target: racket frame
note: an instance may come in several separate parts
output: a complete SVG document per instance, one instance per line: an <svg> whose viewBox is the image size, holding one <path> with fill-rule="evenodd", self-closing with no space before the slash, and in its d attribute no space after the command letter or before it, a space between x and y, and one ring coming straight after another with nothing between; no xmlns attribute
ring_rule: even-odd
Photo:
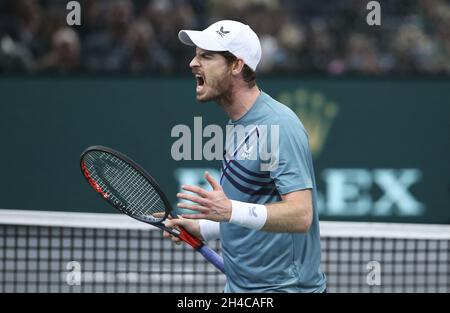
<svg viewBox="0 0 450 313"><path fill-rule="evenodd" d="M197 250L201 248L204 245L201 240L191 235L183 228L179 226L179 229L167 227L163 223L169 215L172 217L171 213L173 209L168 199L155 179L141 166L124 154L111 148L99 145L89 147L83 151L80 157L80 167L84 176L93 189L99 193L101 197L120 211L137 220L150 224L168 232L173 235L183 240ZM153 187L160 197L165 207L165 214L159 223L131 213L110 199L107 193L101 189L101 188L90 175L83 158L88 154L95 151L102 152L110 154L126 163L144 177Z"/></svg>

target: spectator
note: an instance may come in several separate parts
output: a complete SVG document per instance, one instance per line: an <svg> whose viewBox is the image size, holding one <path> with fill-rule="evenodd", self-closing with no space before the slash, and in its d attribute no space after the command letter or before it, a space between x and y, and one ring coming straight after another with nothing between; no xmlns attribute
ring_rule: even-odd
<svg viewBox="0 0 450 313"><path fill-rule="evenodd" d="M18 72L27 73L31 72L34 66L34 59L27 47L19 43L14 41L9 35L4 35L0 40L0 73L16 73Z"/></svg>
<svg viewBox="0 0 450 313"><path fill-rule="evenodd" d="M360 1L346 0L326 3L312 0L253 0L249 1L231 0L86 0L82 2L82 25L64 31L66 14L65 1L57 0L6 0L0 2L0 73L18 73L39 72L138 73L178 73L185 70L185 66L192 57L191 52L178 44L176 32L180 29L202 28L219 19L230 19L239 20L249 25L259 34L263 48L263 57L260 67L261 72L272 73L298 72L305 73L329 73L336 75L350 73L375 75L397 73L438 74L450 74L450 4L448 0L393 0L383 5L382 27L369 27L365 22L366 8ZM67 50L72 54L65 57L60 54Z"/></svg>
<svg viewBox="0 0 450 313"><path fill-rule="evenodd" d="M197 28L199 25L193 10L188 4L183 2L175 6L173 2L165 0L149 0L145 13L145 17L154 27L156 38L161 45L171 53L173 59L178 61L173 70L184 71L192 56L188 51L179 45L178 37L177 36L179 29L186 29Z"/></svg>
<svg viewBox="0 0 450 313"><path fill-rule="evenodd" d="M58 30L53 34L52 41L52 50L41 59L38 65L38 70L42 72L65 73L72 73L80 71L80 41L77 33L72 29L68 27L65 27Z"/></svg>
<svg viewBox="0 0 450 313"><path fill-rule="evenodd" d="M407 24L400 27L393 39L392 45L392 49L396 58L396 66L398 71L405 72L413 72L434 73L438 71L438 65L436 57L438 53L436 43L416 25L412 24Z"/></svg>
<svg viewBox="0 0 450 313"><path fill-rule="evenodd" d="M290 71L301 71L306 69L306 65L308 61L306 53L305 54L307 44L306 31L304 27L295 23L289 21L283 24L277 37L279 41L282 51L282 62L274 69L277 71L281 71L285 72Z"/></svg>
<svg viewBox="0 0 450 313"><path fill-rule="evenodd" d="M107 12L107 29L93 34L86 39L85 56L85 63L86 69L90 72L125 72L127 67L126 62L126 42L130 25L134 17L134 9L133 2L129 0L115 0L110 2Z"/></svg>
<svg viewBox="0 0 450 313"><path fill-rule="evenodd" d="M149 22L145 20L141 20L133 23L129 31L127 42L127 66L129 71L133 74L155 72L170 72L173 68L174 63L169 54L160 46L155 37L153 28Z"/></svg>
<svg viewBox="0 0 450 313"><path fill-rule="evenodd" d="M355 33L350 36L347 43L346 64L346 70L355 73L372 74L376 74L380 73L379 58L376 45L375 45L373 40L367 36L359 33Z"/></svg>

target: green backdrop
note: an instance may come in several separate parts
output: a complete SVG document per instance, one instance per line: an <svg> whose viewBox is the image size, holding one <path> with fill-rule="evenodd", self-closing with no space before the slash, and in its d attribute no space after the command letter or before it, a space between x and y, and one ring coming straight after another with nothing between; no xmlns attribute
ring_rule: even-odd
<svg viewBox="0 0 450 313"><path fill-rule="evenodd" d="M171 128L178 124L193 126L195 116L202 116L203 127L209 124L224 125L228 119L215 103L197 104L194 97L194 81L189 77L168 78L82 77L2 77L0 81L0 208L13 209L114 212L87 185L79 170L79 155L88 145L99 144L109 146L128 154L155 176L175 203L175 196L181 182L200 182L204 168L218 169L219 161L174 161L171 156L171 147L176 138L171 138ZM261 88L276 98L281 99L298 113L310 132L320 197L319 209L323 220L349 220L450 223L449 179L450 169L450 80L446 79L273 77L262 77L259 83Z"/></svg>

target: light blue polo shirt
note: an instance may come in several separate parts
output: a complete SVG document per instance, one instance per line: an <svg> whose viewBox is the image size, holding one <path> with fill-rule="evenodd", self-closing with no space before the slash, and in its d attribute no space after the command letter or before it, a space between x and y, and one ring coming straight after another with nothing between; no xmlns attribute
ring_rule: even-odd
<svg viewBox="0 0 450 313"><path fill-rule="evenodd" d="M312 159L308 143L308 136L304 127L294 112L262 91L255 103L243 117L235 121L229 121L228 127L240 125L246 129L245 137L230 132L232 140L228 140L226 149L227 153L222 163L221 184L225 193L231 199L245 202L264 204L281 201L281 195L300 190L311 189L313 202L313 220L308 233L276 233L253 230L229 223L220 223L220 235L227 279L225 292L323 292L326 286L326 279L320 268L321 251L317 202L317 193ZM266 138L265 150L272 154L272 159L260 153L256 153L262 146L260 138ZM271 134L278 131L279 143L277 157L271 141L277 139ZM270 164L271 160L273 167L264 167L264 164Z"/></svg>

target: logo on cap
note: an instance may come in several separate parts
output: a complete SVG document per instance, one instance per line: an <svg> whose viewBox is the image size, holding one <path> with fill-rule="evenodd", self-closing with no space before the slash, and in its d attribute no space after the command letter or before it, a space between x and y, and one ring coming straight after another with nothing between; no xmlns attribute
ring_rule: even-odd
<svg viewBox="0 0 450 313"><path fill-rule="evenodd" d="M225 31L223 28L223 26L221 26L219 31L218 29L216 32L217 33L222 37L225 37L223 36L227 34L231 31Z"/></svg>

